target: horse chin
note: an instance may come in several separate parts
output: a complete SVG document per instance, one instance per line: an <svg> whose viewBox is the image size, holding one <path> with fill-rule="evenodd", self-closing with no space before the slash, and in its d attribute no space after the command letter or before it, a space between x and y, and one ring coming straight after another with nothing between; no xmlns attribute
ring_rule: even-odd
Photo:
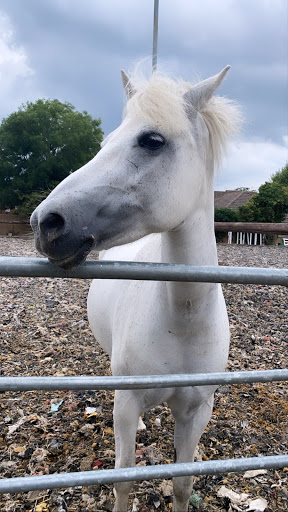
<svg viewBox="0 0 288 512"><path fill-rule="evenodd" d="M92 236L87 238L77 251L70 255L64 258L60 259L55 259L48 256L49 261L55 266L64 270L72 270L82 265L85 261L88 255L92 249L94 244L94 237Z"/></svg>

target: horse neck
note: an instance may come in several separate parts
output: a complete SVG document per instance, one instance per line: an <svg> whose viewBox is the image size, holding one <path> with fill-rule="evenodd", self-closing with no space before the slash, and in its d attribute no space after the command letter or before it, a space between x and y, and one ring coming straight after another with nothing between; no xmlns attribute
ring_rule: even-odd
<svg viewBox="0 0 288 512"><path fill-rule="evenodd" d="M205 194L205 199L201 196L198 208L191 213L176 229L161 234L162 241L161 250L162 262L173 263L179 263L197 265L217 265L217 253L214 228L214 193L212 185Z"/></svg>
<svg viewBox="0 0 288 512"><path fill-rule="evenodd" d="M213 186L206 197L208 199L200 205L179 227L174 230L161 234L161 258L162 262L169 263L198 265L218 265L214 226L214 209ZM167 282L168 295L170 298L171 306L175 307L175 302L179 304L192 297L196 300L202 300L206 294L211 292L211 289L216 289L217 285L202 283L187 283Z"/></svg>

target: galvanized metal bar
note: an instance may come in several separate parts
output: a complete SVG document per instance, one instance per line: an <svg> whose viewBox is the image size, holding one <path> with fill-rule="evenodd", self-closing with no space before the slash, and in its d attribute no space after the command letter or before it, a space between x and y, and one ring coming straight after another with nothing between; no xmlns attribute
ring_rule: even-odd
<svg viewBox="0 0 288 512"><path fill-rule="evenodd" d="M97 377L93 376L33 377L0 377L0 391L21 391L44 390L68 390L107 389L111 390L118 389L148 389L172 387L183 387L190 386L232 384L280 381L288 380L288 369L278 369L276 370L254 371L212 373L208 374L184 374L125 376L107 376Z"/></svg>
<svg viewBox="0 0 288 512"><path fill-rule="evenodd" d="M68 271L61 270L53 265L45 258L0 257L0 275L4 276L25 277L52 277L69 278L92 279L120 279L195 282L253 284L279 285L288 286L288 269L263 268L251 267L207 266L198 266L179 264L151 263L144 263L88 260L80 267L74 270Z"/></svg>
<svg viewBox="0 0 288 512"><path fill-rule="evenodd" d="M139 480L171 478L175 476L214 474L230 472L238 472L255 469L270 469L288 466L288 455L270 456L250 458L220 460L199 462L159 465L144 467L125 468L91 471L54 474L50 475L26 477L19 477L11 479L4 479L0 480L0 493L26 492L33 490L60 488L75 486L81 486L112 483Z"/></svg>
<svg viewBox="0 0 288 512"><path fill-rule="evenodd" d="M158 29L159 9L159 0L154 0L154 7L153 28L153 44L152 65L152 72L155 72L157 68L157 58L158 38Z"/></svg>

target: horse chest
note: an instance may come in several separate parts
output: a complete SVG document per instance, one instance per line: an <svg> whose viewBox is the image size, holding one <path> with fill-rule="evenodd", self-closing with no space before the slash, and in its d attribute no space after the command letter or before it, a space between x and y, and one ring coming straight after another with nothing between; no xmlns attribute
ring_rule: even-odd
<svg viewBox="0 0 288 512"><path fill-rule="evenodd" d="M120 300L114 303L113 321L111 326L112 348L112 363L113 373L123 374L162 373L182 373L199 371L199 367L207 371L218 361L217 354L221 353L218 346L216 355L214 346L215 332L221 330L216 325L216 314L209 322L206 312L202 313L197 310L193 309L190 299L186 299L176 308L171 311L167 295L162 291L166 288L160 283L130 283Z"/></svg>

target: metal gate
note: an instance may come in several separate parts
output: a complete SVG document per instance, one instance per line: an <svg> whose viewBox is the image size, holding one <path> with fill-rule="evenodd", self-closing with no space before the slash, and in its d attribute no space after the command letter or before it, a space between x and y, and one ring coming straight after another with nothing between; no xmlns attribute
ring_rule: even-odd
<svg viewBox="0 0 288 512"><path fill-rule="evenodd" d="M288 286L288 269L275 269L240 267L221 267L182 265L101 261L88 261L81 267L73 271L65 272L51 265L47 259L33 258L0 257L0 275L12 277L53 277L91 279L120 279L223 283L275 285ZM149 479L170 478L176 476L210 474L268 468L277 468L288 466L288 453L287 455L258 457L171 464L165 464L157 466L126 468L68 473L6 479L0 479L0 493L24 492L25 491L100 484ZM207 384L228 384L249 382L288 381L288 369L277 370L233 372L198 374L114 377L0 377L0 391L91 389L117 389L196 386Z"/></svg>

